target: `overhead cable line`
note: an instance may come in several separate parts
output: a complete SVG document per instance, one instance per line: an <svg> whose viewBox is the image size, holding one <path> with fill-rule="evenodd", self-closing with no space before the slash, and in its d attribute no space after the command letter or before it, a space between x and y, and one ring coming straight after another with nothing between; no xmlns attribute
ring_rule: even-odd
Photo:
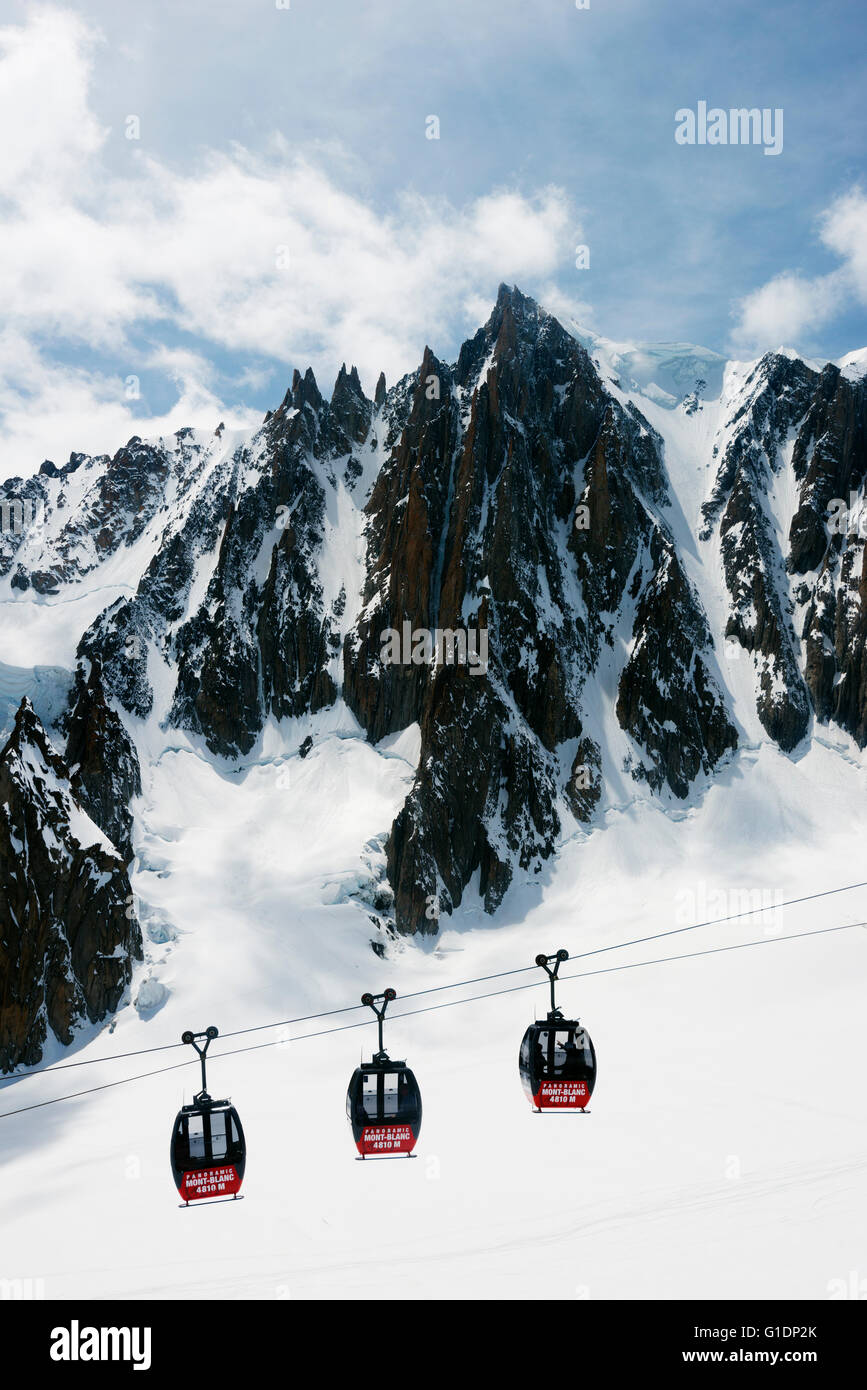
<svg viewBox="0 0 867 1390"><path fill-rule="evenodd" d="M867 920L785 935L761 938L751 941L644 961L627 963L592 971L576 972L560 979L580 979L644 968L648 966L677 962L727 952L867 927ZM179 1063L22 1107L6 1112L0 1112L0 1120L33 1110L176 1070L194 1063L194 1058ZM228 1057L368 1026L371 1020L366 1020L311 1032L287 1039L281 1039L234 1049L219 1053L219 1057ZM425 1007L393 1015L394 1019L411 1017L538 987L537 981ZM223 1037L234 1036L226 1033Z"/></svg>
<svg viewBox="0 0 867 1390"><path fill-rule="evenodd" d="M766 905L661 932L576 953L569 955L573 961L733 921L867 887L867 880L787 900L770 908ZM96 1058L52 1064L0 1078L0 1084L23 1080L31 1076L134 1057L182 1047L183 1043L177 1042ZM221 1034L223 1038L244 1036L254 1033L340 1015L359 1010L363 1005L357 1004L322 1012L234 1030ZM534 971L538 967L529 965L401 994L401 999L405 1000Z"/></svg>

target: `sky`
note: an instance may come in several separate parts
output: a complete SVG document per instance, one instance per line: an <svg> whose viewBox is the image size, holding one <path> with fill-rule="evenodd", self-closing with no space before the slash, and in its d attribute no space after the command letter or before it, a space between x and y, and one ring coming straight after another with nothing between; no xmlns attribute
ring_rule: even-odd
<svg viewBox="0 0 867 1390"><path fill-rule="evenodd" d="M72 450L112 453L133 434L148 436L184 426L250 425L281 400L293 369L311 365L326 396L342 362L355 363L370 394L381 369L390 382L418 365L426 343L447 360L487 317L500 282L516 283L554 312L617 341L688 341L745 359L782 344L825 361L867 344L867 185L863 94L867 89L867 10L849 0L704 6L667 0L505 0L73 0L49 4L0 1L0 477L31 473L46 456L61 464ZM760 144L678 143L676 114L700 107L782 112L782 149L772 155Z"/></svg>

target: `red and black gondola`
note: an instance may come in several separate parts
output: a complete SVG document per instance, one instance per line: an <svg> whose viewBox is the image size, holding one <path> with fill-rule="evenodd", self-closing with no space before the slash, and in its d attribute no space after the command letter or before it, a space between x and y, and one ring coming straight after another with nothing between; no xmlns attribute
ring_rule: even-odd
<svg viewBox="0 0 867 1390"><path fill-rule="evenodd" d="M556 1005L555 984L561 963L568 959L568 952L562 949L549 956L537 955L535 963L546 971L549 977L551 992L551 1009L544 1021L537 1020L527 1028L519 1052L519 1070L524 1091L536 1111L584 1111L590 1100L595 1085L597 1072L596 1053L588 1032L577 1019L566 1019Z"/></svg>
<svg viewBox="0 0 867 1390"><path fill-rule="evenodd" d="M362 1062L352 1075L347 1092L346 1111L360 1158L411 1155L419 1136L422 1117L421 1093L414 1074L404 1061L392 1060L383 1047L383 1021L387 1004L396 998L396 993L392 988L379 995L363 994L361 1002L372 1009L377 1018L379 1033L379 1048L369 1062ZM377 1001L382 1001L381 1008L377 1008Z"/></svg>
<svg viewBox="0 0 867 1390"><path fill-rule="evenodd" d="M210 1042L219 1035L217 1028L212 1026L202 1033L183 1032L182 1042L193 1046L199 1055L202 1071L202 1089L189 1105L184 1105L178 1113L173 1127L170 1154L173 1177L179 1193L185 1202L215 1198L238 1197L246 1167L246 1143L239 1115L228 1099L215 1100L207 1092L205 1056Z"/></svg>

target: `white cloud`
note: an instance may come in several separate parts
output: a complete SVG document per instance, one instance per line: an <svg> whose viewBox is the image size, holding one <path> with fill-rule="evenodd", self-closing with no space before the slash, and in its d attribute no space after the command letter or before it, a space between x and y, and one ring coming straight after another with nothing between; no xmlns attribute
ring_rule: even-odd
<svg viewBox="0 0 867 1390"><path fill-rule="evenodd" d="M737 322L731 339L736 350L755 353L783 345L797 345L852 304L867 306L867 197L857 186L836 200L820 218L820 240L842 260L838 268L822 276L807 277L791 272L782 273L740 300L736 308Z"/></svg>
<svg viewBox="0 0 867 1390"><path fill-rule="evenodd" d="M99 150L106 135L87 106L92 50L99 37L75 13L42 6L32 6L27 26L0 28L0 128L5 134L0 146L0 196L17 201L23 196L32 201L41 195L50 204L79 184L90 158Z"/></svg>
<svg viewBox="0 0 867 1390"><path fill-rule="evenodd" d="M568 259L580 234L563 191L549 186L531 198L504 188L462 207L409 192L381 213L275 137L267 156L255 156L240 146L209 154L194 173L180 172L132 147L130 176L109 175L104 161L106 137L88 106L91 53L99 38L66 10L40 7L21 28L0 30L0 112L5 128L23 132L0 153L0 193L9 207L0 229L0 298L7 341L23 342L32 375L24 382L14 356L0 352L0 401L6 470L28 471L40 461L25 453L64 435L68 447L98 449L112 430L120 443L132 433L151 434L158 422L139 418L121 390L124 377L147 364L146 341L192 338L198 361L194 372L188 359L180 404L194 413L180 423L209 425L224 410L205 360L209 349L234 356L238 381L253 381L268 357L290 367L312 364L327 394L340 361L355 361L370 391L381 368L390 380L417 365L425 341L441 351L458 329L476 328L479 304L489 309L500 279L538 286ZM55 355L67 361L83 348L99 352L108 363L101 376L51 364ZM454 324L457 304L469 312L465 324ZM150 359L150 365L170 367L169 359Z"/></svg>
<svg viewBox="0 0 867 1390"><path fill-rule="evenodd" d="M850 192L837 200L823 217L822 242L843 259L854 291L862 304L867 302L867 197L860 188L853 188Z"/></svg>
<svg viewBox="0 0 867 1390"><path fill-rule="evenodd" d="M167 412L147 417L144 430L134 402L127 398L126 379L52 362L21 334L7 330L0 332L0 416L3 422L2 478L32 473L46 457L58 464L65 462L71 450L112 454L134 434L162 435L191 424L214 429L221 419L230 428L254 425L261 419L261 412L228 407L213 387L210 363L193 353L165 350L154 354L147 364L164 370L175 385L177 398Z"/></svg>

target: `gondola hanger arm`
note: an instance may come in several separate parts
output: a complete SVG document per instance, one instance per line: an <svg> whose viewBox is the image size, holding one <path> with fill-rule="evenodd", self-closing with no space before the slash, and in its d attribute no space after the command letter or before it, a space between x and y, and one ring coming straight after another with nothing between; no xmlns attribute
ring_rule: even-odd
<svg viewBox="0 0 867 1390"><path fill-rule="evenodd" d="M558 977L560 965L569 959L569 953L563 947L555 952L548 955L541 953L536 956L535 964L544 970L549 977L551 996L551 1016L560 1016L556 1005L555 990L555 983ZM553 962L553 966L549 963Z"/></svg>
<svg viewBox="0 0 867 1390"><path fill-rule="evenodd" d="M383 1035L383 1022L388 1003L396 999L396 991L392 988L388 988L381 993L376 995L366 992L361 996L361 1003L372 1010L377 1019L379 1044L378 1048L377 1059L381 1060L387 1056L384 1048ZM377 1008L377 1001L382 1001L381 1007Z"/></svg>
<svg viewBox="0 0 867 1390"><path fill-rule="evenodd" d="M206 1067L206 1056L210 1043L219 1036L219 1030L213 1024L203 1031L195 1033L190 1030L185 1030L181 1038L181 1042L192 1046L199 1056L201 1068L202 1090L199 1094L194 1096L194 1104L206 1104L210 1102L211 1098L207 1090ZM198 1039L204 1039L204 1045L200 1047Z"/></svg>

